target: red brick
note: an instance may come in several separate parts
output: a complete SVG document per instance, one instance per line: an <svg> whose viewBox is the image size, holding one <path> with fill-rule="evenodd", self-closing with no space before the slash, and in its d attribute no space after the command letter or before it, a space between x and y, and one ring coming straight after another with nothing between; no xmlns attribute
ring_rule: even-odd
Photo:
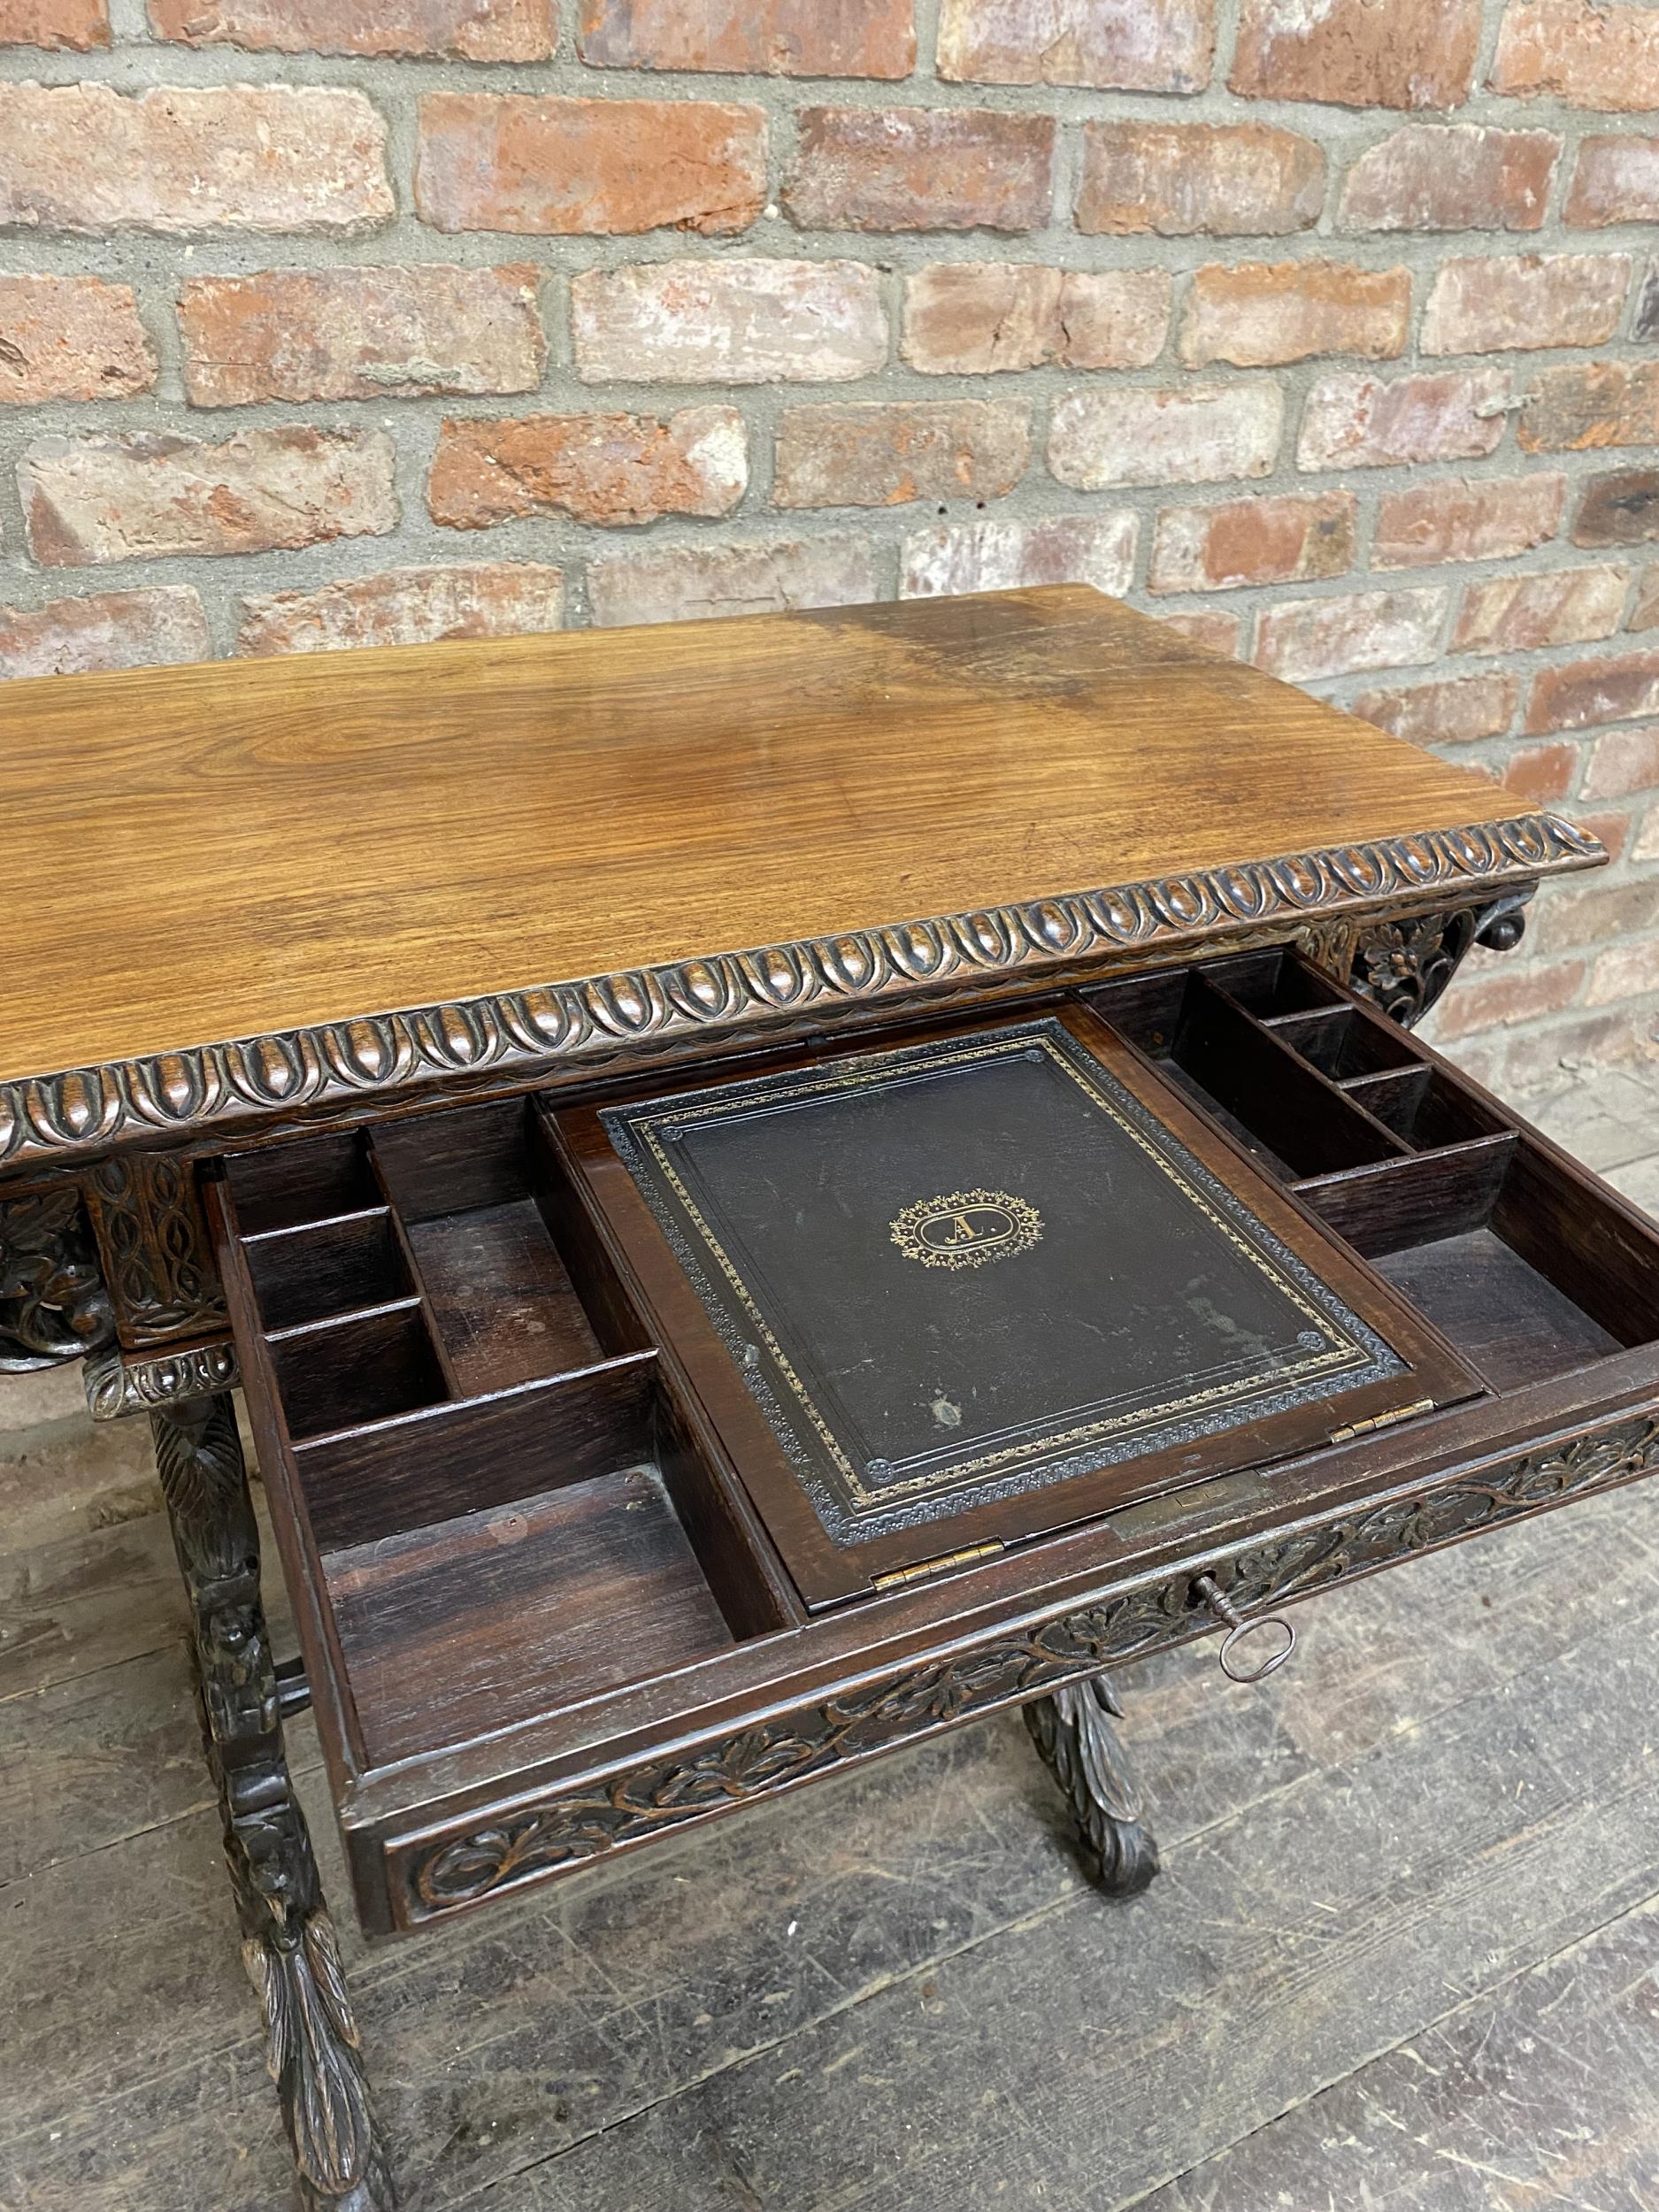
<svg viewBox="0 0 1659 2212"><path fill-rule="evenodd" d="M1659 16L1649 7L1617 4L1617 0L1510 0L1503 16L1490 81L1494 90L1522 97L1553 96L1573 106L1634 112L1659 107Z"/></svg>
<svg viewBox="0 0 1659 2212"><path fill-rule="evenodd" d="M88 673L136 666L201 661L211 657L211 646L201 600L193 588L173 586L156 588L96 594L53 602L35 609L0 608L0 677L17 678Z"/></svg>
<svg viewBox="0 0 1659 2212"><path fill-rule="evenodd" d="M952 399L935 403L873 403L792 408L785 411L778 432L772 497L778 507L888 506L920 499L995 498L1009 494L1024 474L1030 457L1030 416L1022 403Z"/></svg>
<svg viewBox="0 0 1659 2212"><path fill-rule="evenodd" d="M1574 803L1573 819L1576 825L1586 830L1598 840L1609 854L1610 861L1617 862L1624 854L1631 833L1632 822L1629 813L1613 810L1586 811L1580 803Z"/></svg>
<svg viewBox="0 0 1659 2212"><path fill-rule="evenodd" d="M1629 997L1645 996L1659 989L1659 948L1650 936L1637 943L1606 948L1596 956L1585 995L1586 1005L1600 1006Z"/></svg>
<svg viewBox="0 0 1659 2212"><path fill-rule="evenodd" d="M559 569L527 562L406 567L376 574L336 580L315 590L245 595L236 650L248 657L430 642L437 640L504 636L559 629L564 610L563 578Z"/></svg>
<svg viewBox="0 0 1659 2212"><path fill-rule="evenodd" d="M177 308L184 346L186 395L197 406L227 406L264 402L510 393L533 389L541 380L547 354L535 303L536 269L532 264L473 270L446 265L265 272L245 277L208 277L185 283Z"/></svg>
<svg viewBox="0 0 1659 2212"><path fill-rule="evenodd" d="M1626 626L1631 631L1645 631L1659 626L1659 567L1649 566L1643 573L1639 581L1635 601Z"/></svg>
<svg viewBox="0 0 1659 2212"><path fill-rule="evenodd" d="M1624 254L1452 259L1437 274L1425 312L1419 344L1425 354L1456 354L1601 344L1615 334L1629 285L1632 262Z"/></svg>
<svg viewBox="0 0 1659 2212"><path fill-rule="evenodd" d="M1140 519L1130 511L1116 511L1100 515L1049 516L1023 522L987 517L960 525L941 525L905 538L902 551L900 596L906 599L1069 583L1084 584L1120 597L1131 588Z"/></svg>
<svg viewBox="0 0 1659 2212"><path fill-rule="evenodd" d="M1212 73L1215 42L1215 0L942 0L938 43L938 73L948 81L1094 87L1106 89L1190 92L1203 88Z"/></svg>
<svg viewBox="0 0 1659 2212"><path fill-rule="evenodd" d="M1560 741L1555 743L1522 747L1511 755L1502 772L1503 788L1539 807L1567 796L1579 757L1579 749L1571 742Z"/></svg>
<svg viewBox="0 0 1659 2212"><path fill-rule="evenodd" d="M1525 451L1582 450L1650 444L1659 440L1659 362L1609 361L1551 368L1540 373L1517 424L1517 441Z"/></svg>
<svg viewBox="0 0 1659 2212"><path fill-rule="evenodd" d="M1148 582L1152 592L1194 591L1324 580L1346 572L1355 563L1356 499L1351 492L1332 491L1312 495L1249 498L1208 508L1165 509L1158 515Z"/></svg>
<svg viewBox="0 0 1659 2212"><path fill-rule="evenodd" d="M1608 638L1619 627L1628 586L1626 572L1605 566L1535 574L1498 576L1467 588L1452 642L1452 650L1487 653L1519 652Z"/></svg>
<svg viewBox="0 0 1659 2212"><path fill-rule="evenodd" d="M1572 531L1573 541L1581 546L1599 548L1642 544L1659 537L1659 469L1636 467L1588 479Z"/></svg>
<svg viewBox="0 0 1659 2212"><path fill-rule="evenodd" d="M588 565L588 590L593 620L601 627L869 603L884 595L877 549L866 533L797 541L774 541L729 547L653 549L595 559Z"/></svg>
<svg viewBox="0 0 1659 2212"><path fill-rule="evenodd" d="M1534 934L1540 949L1548 951L1598 944L1611 937L1649 930L1659 925L1659 877L1571 889L1563 885L1552 887L1547 903L1541 902Z"/></svg>
<svg viewBox="0 0 1659 2212"><path fill-rule="evenodd" d="M1284 403L1279 386L1266 380L1214 387L1191 386L1165 389L1124 386L1110 392L1079 392L1064 396L1054 403L1048 454L1048 468L1057 480L1077 488L1221 480L1266 475L1275 464L1282 434Z"/></svg>
<svg viewBox="0 0 1659 2212"><path fill-rule="evenodd" d="M1332 598L1276 603L1263 610L1258 623L1255 663L1269 672L1295 683L1365 670L1411 665L1435 659L1449 593L1443 588L1357 593Z"/></svg>
<svg viewBox="0 0 1659 2212"><path fill-rule="evenodd" d="M742 232L759 217L766 200L766 125L764 111L753 105L712 102L580 99L513 94L440 92L419 101L415 187L416 209L424 221L442 231L490 230L539 234L634 234L664 227L720 236Z"/></svg>
<svg viewBox="0 0 1659 2212"><path fill-rule="evenodd" d="M155 88L128 98L101 84L0 84L0 226L96 234L124 228L176 234L211 230L357 233L389 219L396 209L385 167L386 128L380 113L359 91L328 88L241 85L204 88Z"/></svg>
<svg viewBox="0 0 1659 2212"><path fill-rule="evenodd" d="M372 6L341 5L341 0L150 0L150 19L156 36L198 47L226 43L246 50L298 53L311 51L361 56L435 56L477 62L535 61L549 58L554 51L556 16L553 0L375 0Z"/></svg>
<svg viewBox="0 0 1659 2212"><path fill-rule="evenodd" d="M0 0L0 45L19 44L50 49L87 51L109 46L111 38L106 0Z"/></svg>
<svg viewBox="0 0 1659 2212"><path fill-rule="evenodd" d="M1511 558L1552 539L1560 527L1565 495L1565 477L1553 471L1509 478L1460 478L1429 480L1386 495L1380 503L1371 558L1374 569L1397 569L1460 561Z"/></svg>
<svg viewBox="0 0 1659 2212"><path fill-rule="evenodd" d="M1492 974L1460 979L1436 1013L1436 1034L1444 1043L1496 1027L1507 1027L1562 1010L1574 1001L1586 972L1583 960L1571 960L1517 970L1507 965Z"/></svg>
<svg viewBox="0 0 1659 2212"><path fill-rule="evenodd" d="M1619 134L1586 136L1581 142L1563 212L1563 221L1575 227L1594 228L1630 222L1659 221L1659 139Z"/></svg>
<svg viewBox="0 0 1659 2212"><path fill-rule="evenodd" d="M1638 862L1659 859L1659 805L1655 805L1646 813L1632 850L1632 859Z"/></svg>
<svg viewBox="0 0 1659 2212"><path fill-rule="evenodd" d="M1637 729L1609 732L1596 740L1581 793L1586 799L1619 798L1659 787L1659 726L1646 726Z"/></svg>
<svg viewBox="0 0 1659 2212"><path fill-rule="evenodd" d="M0 403L31 404L57 400L120 399L153 388L157 362L130 288L90 277L45 275L0 275Z"/></svg>
<svg viewBox="0 0 1659 2212"><path fill-rule="evenodd" d="M1659 713L1659 651L1649 650L1608 657L1582 660L1540 672L1533 683L1525 726L1530 733L1582 728L1606 721L1632 719Z"/></svg>
<svg viewBox="0 0 1659 2212"><path fill-rule="evenodd" d="M1367 0L1243 0L1231 88L1248 96L1307 100L1358 107L1449 109L1462 104L1470 88L1480 32L1480 0L1393 0L1384 7Z"/></svg>
<svg viewBox="0 0 1659 2212"><path fill-rule="evenodd" d="M685 0L581 0L577 48L583 61L596 66L893 80L909 76L917 60L912 0L745 0L742 5L689 6Z"/></svg>
<svg viewBox="0 0 1659 2212"><path fill-rule="evenodd" d="M435 522L456 528L480 528L516 518L557 513L600 526L641 524L670 514L721 517L737 506L748 484L747 436L742 417L731 407L706 406L683 410L665 419L626 414L446 419L442 427L427 486L428 506Z"/></svg>
<svg viewBox="0 0 1659 2212"><path fill-rule="evenodd" d="M954 108L880 110L810 106L800 111L797 158L782 196L788 213L801 228L872 231L992 229L1011 233L1041 227L1049 220L1057 127L1050 117Z"/></svg>
<svg viewBox="0 0 1659 2212"><path fill-rule="evenodd" d="M1317 142L1298 134L1263 124L1173 124L1126 120L1085 122L1083 175L1075 213L1076 228L1087 234L1180 235L1284 234L1312 227L1324 207L1325 157Z"/></svg>
<svg viewBox="0 0 1659 2212"><path fill-rule="evenodd" d="M1164 627L1190 644L1228 658L1242 657L1243 620L1239 615L1208 610L1174 614L1156 614Z"/></svg>
<svg viewBox="0 0 1659 2212"><path fill-rule="evenodd" d="M1161 353L1170 321L1172 280L1166 271L1065 272L1037 264L947 263L929 265L907 280L902 351L906 363L925 373L979 373L1057 363L1078 368L1131 368L1149 365Z"/></svg>
<svg viewBox="0 0 1659 2212"><path fill-rule="evenodd" d="M1503 733L1510 727L1519 702L1519 680L1512 674L1492 672L1406 687L1368 690L1352 701L1350 711L1393 734L1425 747L1469 742Z"/></svg>
<svg viewBox="0 0 1659 2212"><path fill-rule="evenodd" d="M1440 127L1403 126L1366 150L1351 168L1340 201L1339 224L1353 230L1432 232L1476 229L1529 232L1540 227L1561 139L1549 132L1506 130L1471 125Z"/></svg>
<svg viewBox="0 0 1659 2212"><path fill-rule="evenodd" d="M1352 354L1371 359L1394 357L1404 351L1410 306L1410 275L1403 266L1377 273L1328 260L1309 260L1274 265L1250 263L1202 267L1195 273L1189 293L1178 349L1184 364L1195 368L1218 360L1246 367L1276 365L1327 353Z"/></svg>
<svg viewBox="0 0 1659 2212"><path fill-rule="evenodd" d="M120 560L291 549L346 537L389 533L398 522L391 439L374 430L321 431L300 425L251 431L215 443L163 432L42 438L27 448L18 468L30 550L42 565L78 567Z"/></svg>
<svg viewBox="0 0 1659 2212"><path fill-rule="evenodd" d="M1494 369L1412 375L1387 381L1366 374L1340 374L1325 378L1312 388L1306 401L1297 452L1297 465L1303 471L1349 466L1374 466L1485 457L1502 441L1509 380L1506 371Z"/></svg>
<svg viewBox="0 0 1659 2212"><path fill-rule="evenodd" d="M849 380L870 374L887 363L887 329L877 270L859 262L744 259L680 260L583 272L572 281L572 332L577 369L583 380L752 383Z"/></svg>

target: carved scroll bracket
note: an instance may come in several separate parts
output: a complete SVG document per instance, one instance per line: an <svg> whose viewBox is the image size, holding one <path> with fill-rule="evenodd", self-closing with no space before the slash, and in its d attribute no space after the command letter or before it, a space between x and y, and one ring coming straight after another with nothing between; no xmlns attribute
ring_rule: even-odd
<svg viewBox="0 0 1659 2212"><path fill-rule="evenodd" d="M1361 926L1352 949L1348 979L1351 988L1402 1026L1413 1026L1445 993L1464 957L1478 944L1497 952L1511 951L1521 941L1526 923L1525 908L1532 893L1527 888L1486 902Z"/></svg>
<svg viewBox="0 0 1659 2212"><path fill-rule="evenodd" d="M49 1367L98 1351L114 1340L115 1324L75 1187L65 1187L0 1200L0 1372L18 1372Z"/></svg>

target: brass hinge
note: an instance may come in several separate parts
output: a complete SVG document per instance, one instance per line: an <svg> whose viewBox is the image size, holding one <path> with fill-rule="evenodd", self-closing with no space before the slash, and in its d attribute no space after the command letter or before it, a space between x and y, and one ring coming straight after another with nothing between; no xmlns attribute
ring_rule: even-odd
<svg viewBox="0 0 1659 2212"><path fill-rule="evenodd" d="M874 1577L872 1587L879 1592L934 1577L959 1567L1001 1553L1006 1548L1002 1540L993 1540Z"/></svg>
<svg viewBox="0 0 1659 2212"><path fill-rule="evenodd" d="M1391 1427L1434 1409L1434 1402L1430 1398L1332 1431L1328 1440L1334 1444L1347 1441L1357 1437Z"/></svg>

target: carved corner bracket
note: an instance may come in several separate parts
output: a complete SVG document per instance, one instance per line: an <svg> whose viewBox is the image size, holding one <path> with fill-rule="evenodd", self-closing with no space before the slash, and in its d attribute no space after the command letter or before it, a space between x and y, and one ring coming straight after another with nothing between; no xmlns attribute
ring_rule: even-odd
<svg viewBox="0 0 1659 2212"><path fill-rule="evenodd" d="M88 1358L83 1373L88 1409L94 1420L109 1420L140 1412L153 1412L196 1398L212 1395L233 1389L241 1379L235 1346L228 1340L144 1355L126 1354L113 1348Z"/></svg>
<svg viewBox="0 0 1659 2212"><path fill-rule="evenodd" d="M0 1200L0 1372L18 1372L49 1367L99 1351L115 1340L115 1317L103 1282L77 1187L68 1186Z"/></svg>

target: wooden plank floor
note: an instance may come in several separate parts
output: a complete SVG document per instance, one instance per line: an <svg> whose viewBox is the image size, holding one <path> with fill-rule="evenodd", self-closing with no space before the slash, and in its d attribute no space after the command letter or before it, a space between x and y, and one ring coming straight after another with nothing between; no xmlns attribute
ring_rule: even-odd
<svg viewBox="0 0 1659 2212"><path fill-rule="evenodd" d="M1105 1904L1082 1885L1065 1847L1056 1800L1016 1717L1003 1717L421 1939L373 1947L342 1932L391 2147L416 2212L1325 2212L1659 2211L1659 1482L1487 1538L1303 1607L1298 1662L1263 1690L1228 1688L1204 1647L1121 1671L1129 1735L1154 1801L1166 1870L1142 1901ZM0 2205L5 2212L284 2212L288 2170L193 1729L174 1577L140 1422L93 1432L62 1375L0 1384ZM1558 1083L1540 1118L1647 1207L1659 1210L1659 1069ZM345 1894L308 1721L292 1733L328 1882Z"/></svg>

